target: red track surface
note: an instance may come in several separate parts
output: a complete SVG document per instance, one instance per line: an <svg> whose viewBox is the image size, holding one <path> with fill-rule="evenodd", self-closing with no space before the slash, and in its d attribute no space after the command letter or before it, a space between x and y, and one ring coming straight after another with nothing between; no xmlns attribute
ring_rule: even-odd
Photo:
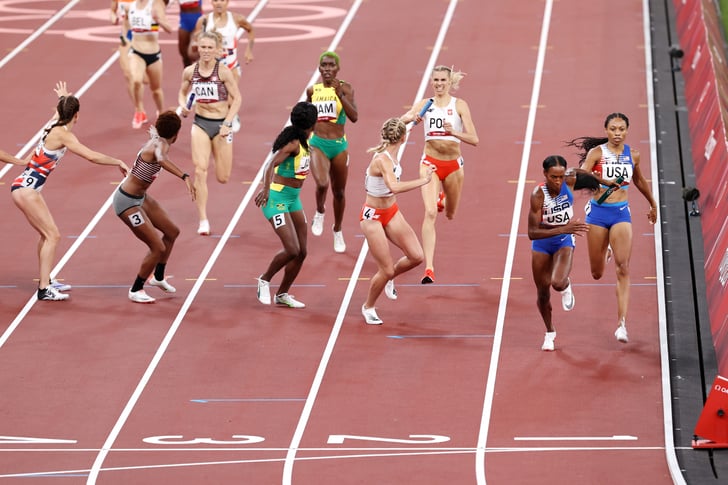
<svg viewBox="0 0 728 485"><path fill-rule="evenodd" d="M384 327L366 328L359 311L374 264L367 259L351 295L347 292L363 242L357 220L363 172L383 119L402 113L413 102L449 2L412 0L363 2L337 48L342 57L341 76L355 86L361 121L348 126L351 156L345 255L333 253L331 233L309 238L309 256L293 291L308 307L302 311L260 306L253 283L277 249L277 239L257 208L248 204L232 228L226 232L288 114L315 72L317 55L329 46L352 0L290 2L271 0L257 19L256 61L243 69L243 129L236 139L233 179L225 186L211 182L210 214L214 237L197 237L195 209L178 180L163 175L151 189L183 229L168 269L179 292L152 305L134 305L125 297L145 249L108 209L59 273L74 286L70 302L34 304L19 318L36 285L35 234L8 197L4 199L5 252L2 257L0 326L0 478L9 483L30 483L27 474L54 472L66 483L285 483L308 484L399 483L485 483L476 470L476 448L486 425L485 475L489 484L671 483L665 456L654 244L643 198L633 193L634 244L629 345L618 344L612 335L616 324L613 269L598 283L589 276L585 241L577 248L573 277L578 307L564 315L555 298L556 353L539 351L544 328L536 309L523 208L505 311L498 313L514 205L527 201L517 190L545 3L459 1L437 61L467 72L460 94L469 102L482 144L465 148L467 178L461 210L454 221L438 220L437 285L419 286L419 270L400 278L398 301L379 300ZM624 111L631 119L630 143L641 151L648 178L650 158L641 4L626 0L605 3L562 0L554 4L525 192L541 177L540 162L547 154L564 153L562 140L600 133L605 114ZM0 70L4 109L9 119L0 135L0 148L18 151L50 117L55 79L63 79L76 92L113 53L117 44L72 40L63 31L106 26L106 8L85 0ZM64 236L57 257L65 255L111 194L119 174L68 155L43 192ZM116 63L83 95L78 137L91 147L130 161L147 135L129 128L132 112ZM332 29L325 38L268 43L264 39L296 31L269 25L277 19L302 15L297 5L340 8L337 17L296 21ZM0 35L1 52L9 52L49 17L14 20L7 4L0 1L0 27L19 31ZM163 34L166 103L174 106L182 67L172 36ZM417 191L400 196L399 205L414 228L422 223L422 202ZM405 178L413 177L422 145L421 131L415 130L404 156ZM172 150L173 160L190 169L187 128ZM74 440L70 443L17 443L2 436ZM58 10L64 1L24 1L24 8ZM309 180L302 195L308 214L313 210L313 180ZM254 3L231 1L231 10L250 12ZM605 20L613 10L620 13L619 29ZM0 179L6 189L18 170L14 168ZM494 342L498 343L497 369L490 368ZM494 379L492 403L485 397L488 379ZM599 439L626 435L637 440Z"/></svg>

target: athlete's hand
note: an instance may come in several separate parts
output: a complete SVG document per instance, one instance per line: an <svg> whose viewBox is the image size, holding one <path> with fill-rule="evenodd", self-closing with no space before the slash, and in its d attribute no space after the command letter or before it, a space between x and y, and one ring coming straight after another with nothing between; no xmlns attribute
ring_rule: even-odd
<svg viewBox="0 0 728 485"><path fill-rule="evenodd" d="M255 200L256 206L261 207L268 203L268 194L266 190L263 189L256 195Z"/></svg>
<svg viewBox="0 0 728 485"><path fill-rule="evenodd" d="M648 220L651 224L656 224L657 218L657 208L655 207L651 207L647 214Z"/></svg>
<svg viewBox="0 0 728 485"><path fill-rule="evenodd" d="M429 163L423 163L425 170L424 179L425 177L425 185L431 181L433 173L436 171L436 168L433 164Z"/></svg>
<svg viewBox="0 0 728 485"><path fill-rule="evenodd" d="M589 231L589 225L583 222L577 218L569 221L566 225L562 226L565 234L573 234L579 236L581 236Z"/></svg>
<svg viewBox="0 0 728 485"><path fill-rule="evenodd" d="M58 96L60 99L60 97L69 96L71 93L67 91L67 86L65 81L58 81L54 90Z"/></svg>
<svg viewBox="0 0 728 485"><path fill-rule="evenodd" d="M126 177L129 171L129 167L123 162L124 161L118 160L118 166L122 174L122 175Z"/></svg>

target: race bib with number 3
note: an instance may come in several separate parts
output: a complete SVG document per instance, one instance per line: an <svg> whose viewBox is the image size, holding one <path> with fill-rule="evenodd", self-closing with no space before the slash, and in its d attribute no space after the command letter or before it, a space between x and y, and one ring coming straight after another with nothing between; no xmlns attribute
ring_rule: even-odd
<svg viewBox="0 0 728 485"><path fill-rule="evenodd" d="M137 227L145 223L146 222L141 211L137 211L127 216L132 226L133 227Z"/></svg>

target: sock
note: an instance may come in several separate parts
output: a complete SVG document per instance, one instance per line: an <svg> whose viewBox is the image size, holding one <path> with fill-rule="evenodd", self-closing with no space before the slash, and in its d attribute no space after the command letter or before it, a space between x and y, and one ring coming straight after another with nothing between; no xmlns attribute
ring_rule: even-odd
<svg viewBox="0 0 728 485"><path fill-rule="evenodd" d="M160 281L164 280L165 271L166 267L166 263L158 263L155 268L154 274L154 278L158 281Z"/></svg>
<svg viewBox="0 0 728 485"><path fill-rule="evenodd" d="M141 276L137 276L131 290L133 292L139 291L143 289L145 281L145 279L140 277Z"/></svg>

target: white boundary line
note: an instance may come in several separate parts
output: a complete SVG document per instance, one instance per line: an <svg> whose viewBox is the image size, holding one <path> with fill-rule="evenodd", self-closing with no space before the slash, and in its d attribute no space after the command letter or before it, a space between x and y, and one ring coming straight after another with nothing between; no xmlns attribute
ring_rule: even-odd
<svg viewBox="0 0 728 485"><path fill-rule="evenodd" d="M664 272L662 256L663 251L661 226L659 187L659 171L657 163L657 150L653 79L652 47L649 0L643 0L643 30L644 40L646 93L648 108L648 122L650 146L652 189L653 196L658 204L658 215L657 222L654 226L654 234L658 307L658 314L662 384L662 396L665 450L665 457L673 482L677 485L682 485L686 484L677 459L673 436L674 427L672 411L672 399L666 312L665 292L663 284L664 280Z"/></svg>
<svg viewBox="0 0 728 485"><path fill-rule="evenodd" d="M338 313L328 341L313 381L286 456L283 473L283 485L292 485L293 468L296 458L296 454L309 419L330 358L340 331L363 265L368 252L368 243L364 240ZM415 102L421 98L427 86L430 75L440 51L458 0L450 0L448 8L442 22L440 30L415 98ZM399 151L400 157L404 149L404 143Z"/></svg>
<svg viewBox="0 0 728 485"><path fill-rule="evenodd" d="M518 227L521 220L522 202L525 191L525 183L532 142L546 52L552 10L553 0L546 0L545 5L532 91L523 148L509 239L498 311L487 381L475 460L476 477L478 485L486 485L485 462L485 452L491 417L495 386L507 306L508 295L518 233Z"/></svg>

